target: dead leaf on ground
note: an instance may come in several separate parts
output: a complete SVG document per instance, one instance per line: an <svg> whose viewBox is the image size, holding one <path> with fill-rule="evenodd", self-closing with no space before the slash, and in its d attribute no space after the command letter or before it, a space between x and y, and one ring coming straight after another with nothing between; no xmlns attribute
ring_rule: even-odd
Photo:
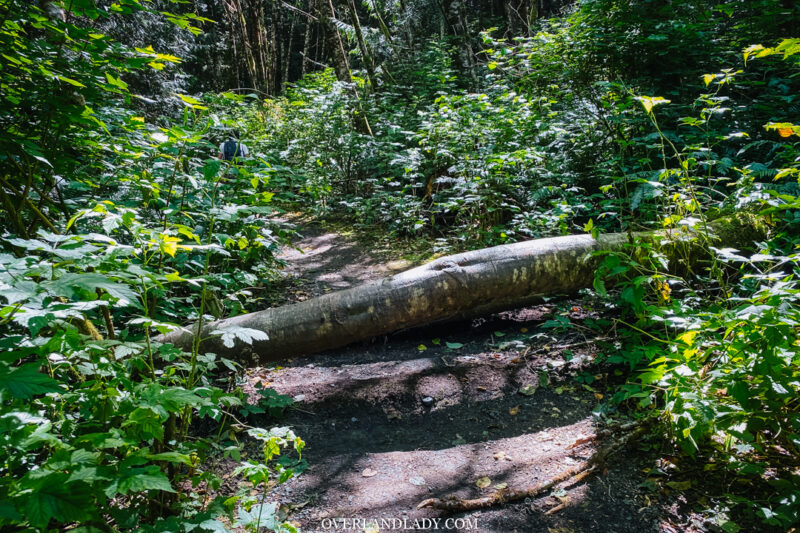
<svg viewBox="0 0 800 533"><path fill-rule="evenodd" d="M372 477L376 475L377 471L373 469L369 468L366 469L361 472L362 477Z"/></svg>
<svg viewBox="0 0 800 533"><path fill-rule="evenodd" d="M495 453L493 456L495 460L504 460L511 461L511 458L503 451L502 451Z"/></svg>
<svg viewBox="0 0 800 533"><path fill-rule="evenodd" d="M512 416L516 416L518 415L520 410L519 406L515 406L509 409L509 414Z"/></svg>
<svg viewBox="0 0 800 533"><path fill-rule="evenodd" d="M494 485L494 488L500 490L507 488L508 484L504 482L502 483L501 483Z"/></svg>
<svg viewBox="0 0 800 533"><path fill-rule="evenodd" d="M538 387L535 385L527 385L525 386L524 386L519 389L519 393L526 396L529 396L534 395Z"/></svg>
<svg viewBox="0 0 800 533"><path fill-rule="evenodd" d="M302 502L295 504L287 504L287 507L291 510L298 510L302 509L308 505L311 501L312 500L306 500Z"/></svg>
<svg viewBox="0 0 800 533"><path fill-rule="evenodd" d="M483 477L479 478L476 482L476 486L480 488L486 488L490 486L491 485L491 481L489 477Z"/></svg>

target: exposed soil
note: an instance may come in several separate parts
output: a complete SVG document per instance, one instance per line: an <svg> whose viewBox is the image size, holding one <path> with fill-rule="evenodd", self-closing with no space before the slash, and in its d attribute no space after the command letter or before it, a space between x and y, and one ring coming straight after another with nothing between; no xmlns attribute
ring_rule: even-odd
<svg viewBox="0 0 800 533"><path fill-rule="evenodd" d="M257 398L256 386L266 385L297 400L279 424L291 426L309 445L303 455L310 466L303 474L272 490L268 499L282 503L289 518L307 532L396 530L482 532L641 532L711 531L686 509L686 502L654 475L657 457L648 442L639 443L611 457L602 473L535 499L457 515L416 507L425 498L452 495L473 498L488 494L499 484L521 489L544 481L588 458L600 443L575 444L595 435L602 419L592 414L605 397L607 378L593 362L600 348L581 333L580 322L596 314L575 302L523 309L470 322L415 329L309 357L291 360L282 367L252 369L244 388ZM296 289L289 299L299 300L363 283L412 266L406 262L389 262L342 235L314 227L304 228L296 249L283 250L288 281ZM541 325L558 314L566 314L577 327L556 333ZM475 485L484 476L491 482L485 489ZM275 421L251 421L259 425L275 425ZM378 529L366 527L374 519Z"/></svg>
<svg viewBox="0 0 800 533"><path fill-rule="evenodd" d="M394 260L387 256L387 251L374 247L368 250L351 238L346 237L340 233L326 230L320 226L310 224L299 215L290 213L285 216L283 222L298 229L298 239L290 245L283 248L278 258L286 263L285 272L285 284L289 289L280 292L285 299L282 303L300 301L333 291L349 288L405 270L413 266L408 260Z"/></svg>

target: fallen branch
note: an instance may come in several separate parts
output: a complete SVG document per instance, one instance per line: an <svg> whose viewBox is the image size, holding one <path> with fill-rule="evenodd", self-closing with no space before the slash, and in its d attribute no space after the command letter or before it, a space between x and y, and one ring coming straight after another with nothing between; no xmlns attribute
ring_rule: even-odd
<svg viewBox="0 0 800 533"><path fill-rule="evenodd" d="M611 340L610 337L601 336L583 341L569 344L552 346L548 344L534 350L532 350L532 346L528 346L520 355L521 357L525 357L529 355L537 355L541 353L553 352L557 351L570 350L574 348L581 347L594 344L598 342Z"/></svg>
<svg viewBox="0 0 800 533"><path fill-rule="evenodd" d="M528 498L536 498L562 483L569 481L573 484L580 482L599 470L609 456L645 434L649 430L651 423L647 421L642 423L636 423L637 428L618 437L606 446L595 451L586 462L568 469L545 482L520 489L505 488L497 490L487 496L474 499L465 499L454 496L447 496L443 498L429 498L420 503L416 508L431 508L453 513L471 511L490 507Z"/></svg>
<svg viewBox="0 0 800 533"><path fill-rule="evenodd" d="M551 515L562 510L568 506L570 502L563 502L550 509L543 514L547 515Z"/></svg>

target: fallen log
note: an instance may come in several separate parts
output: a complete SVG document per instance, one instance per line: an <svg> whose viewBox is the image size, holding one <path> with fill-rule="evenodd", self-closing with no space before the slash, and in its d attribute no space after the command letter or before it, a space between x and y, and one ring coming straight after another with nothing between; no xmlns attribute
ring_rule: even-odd
<svg viewBox="0 0 800 533"><path fill-rule="evenodd" d="M596 239L589 235L578 235L531 240L442 257L427 264L381 280L298 303L203 324L200 335L199 352L213 352L246 364L280 360L289 357L314 353L404 329L438 322L468 318L538 303L544 296L571 293L592 285L597 260L591 253L598 251L621 251L632 237L627 234L603 234ZM764 226L756 218L743 215L713 223L714 243L735 247L763 238ZM695 233L677 232L636 235L655 241L668 240L673 251L680 247L680 257L685 258L692 241L697 241ZM155 340L170 343L188 351L195 341L196 326L173 331ZM255 340L250 344L234 338L237 331L247 332L241 329L256 330L269 339ZM233 331L233 335L220 336L219 331Z"/></svg>

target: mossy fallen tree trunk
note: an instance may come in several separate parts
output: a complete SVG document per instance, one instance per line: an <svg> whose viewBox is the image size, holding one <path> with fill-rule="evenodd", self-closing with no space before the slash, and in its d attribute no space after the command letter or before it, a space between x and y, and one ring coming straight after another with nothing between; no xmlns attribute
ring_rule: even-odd
<svg viewBox="0 0 800 533"><path fill-rule="evenodd" d="M541 302L543 296L570 293L592 285L597 260L591 253L598 251L621 251L630 240L628 234L606 234L594 239L589 234L540 239L489 248L443 257L424 265L376 282L329 294L299 303L252 313L205 324L202 328L199 348L201 352L213 352L246 364L280 360L288 357L309 354L408 328L438 322L473 317ZM764 228L755 217L739 216L715 222L711 229L715 246L739 247L764 237ZM695 256L706 247L692 244L698 240L695 234L684 232L669 234L640 234L636 236L653 241L669 241L662 248L668 255ZM197 330L196 326L172 332L156 340L190 350ZM269 338L248 344L235 337L248 335L241 328L265 333ZM231 332L224 339L219 331Z"/></svg>

